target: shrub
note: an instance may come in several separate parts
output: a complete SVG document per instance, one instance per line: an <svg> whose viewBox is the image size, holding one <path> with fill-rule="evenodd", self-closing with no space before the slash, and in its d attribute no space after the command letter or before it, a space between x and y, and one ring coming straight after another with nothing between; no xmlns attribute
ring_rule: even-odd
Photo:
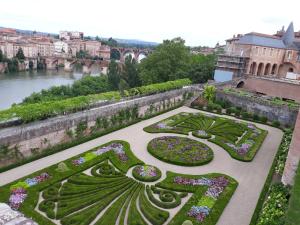
<svg viewBox="0 0 300 225"><path fill-rule="evenodd" d="M242 113L241 111L242 118L247 119L250 117L250 113L249 113L245 111L243 111Z"/></svg>
<svg viewBox="0 0 300 225"><path fill-rule="evenodd" d="M258 121L260 120L260 118L257 114L253 114L253 120Z"/></svg>
<svg viewBox="0 0 300 225"><path fill-rule="evenodd" d="M276 127L280 127L280 122L278 121L273 121L272 124L272 126Z"/></svg>
<svg viewBox="0 0 300 225"><path fill-rule="evenodd" d="M267 117L263 116L260 118L260 120L262 123L266 123L268 121Z"/></svg>

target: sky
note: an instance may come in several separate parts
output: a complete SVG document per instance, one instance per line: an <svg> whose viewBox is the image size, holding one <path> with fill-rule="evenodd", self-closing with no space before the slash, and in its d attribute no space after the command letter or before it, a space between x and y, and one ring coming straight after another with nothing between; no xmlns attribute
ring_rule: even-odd
<svg viewBox="0 0 300 225"><path fill-rule="evenodd" d="M215 46L216 43L224 44L226 39L230 38L235 34L252 32L252 31L271 34L282 28L283 24L286 28L292 20L296 31L300 29L300 14L299 12L300 0L250 0L246 1L240 0L148 0L54 0L49 1L27 0L0 0L0 26L40 31L53 33L57 33L61 30L71 30L82 31L87 36L93 36L121 38L128 39L136 39L161 43L164 39L171 39L175 37L181 37L186 40L186 44L190 46Z"/></svg>

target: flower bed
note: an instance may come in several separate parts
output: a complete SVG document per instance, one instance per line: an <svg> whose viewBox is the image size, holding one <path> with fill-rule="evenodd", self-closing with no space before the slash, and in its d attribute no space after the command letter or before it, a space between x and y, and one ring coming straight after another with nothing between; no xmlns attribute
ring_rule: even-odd
<svg viewBox="0 0 300 225"><path fill-rule="evenodd" d="M148 165L138 165L133 169L132 174L135 179L146 182L152 182L157 180L160 179L161 175L161 171L156 167Z"/></svg>
<svg viewBox="0 0 300 225"><path fill-rule="evenodd" d="M229 182L225 177L221 176L219 177L213 178L211 179L203 177L204 178L195 179L180 177L175 177L174 179L174 183L182 185L190 185L195 186L199 185L204 186L202 185L207 186L209 187L203 196L199 200L197 205L193 205L187 213L187 215L196 219L197 221L202 222L209 214L209 213L212 209L218 198L221 194L228 184Z"/></svg>
<svg viewBox="0 0 300 225"><path fill-rule="evenodd" d="M148 143L148 151L155 157L163 161L178 165L191 166L203 165L209 162L213 159L213 153L211 149L206 145L200 142L187 138L171 136L165 136L163 137L155 138Z"/></svg>
<svg viewBox="0 0 300 225"><path fill-rule="evenodd" d="M50 178L50 175L47 173L43 173L33 178L28 178L24 181L20 181L10 187L11 193L9 199L9 204L12 209L19 209L19 208L26 198L27 196L27 189L40 183Z"/></svg>
<svg viewBox="0 0 300 225"><path fill-rule="evenodd" d="M186 204L176 215L170 222L169 225L182 225L183 221L190 220L194 224L209 225L216 224L222 212L235 190L237 186L237 182L233 179L223 174L208 174L204 176L194 175L179 174L170 172L167 172L167 178L161 182L157 184L158 187L165 188L170 188L175 191L185 191L192 192L193 194Z"/></svg>
<svg viewBox="0 0 300 225"><path fill-rule="evenodd" d="M128 159L128 158L124 150L124 148L122 144L118 143L111 143L110 145L106 146L104 146L94 151L86 153L84 156L79 158L72 161L74 165L79 165L91 160L98 156L102 155L103 154L112 150L118 157L122 162L126 162Z"/></svg>

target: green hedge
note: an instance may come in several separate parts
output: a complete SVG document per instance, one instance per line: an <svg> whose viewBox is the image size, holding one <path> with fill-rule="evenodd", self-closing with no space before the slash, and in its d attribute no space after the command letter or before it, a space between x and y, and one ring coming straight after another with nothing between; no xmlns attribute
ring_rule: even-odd
<svg viewBox="0 0 300 225"><path fill-rule="evenodd" d="M152 187L147 186L146 189L146 191L150 201L157 206L162 208L169 209L175 208L181 204L181 197L176 192L168 190L160 189L159 189L154 186L150 186ZM173 201L162 201L165 199L160 196L166 195L167 193L171 195L172 195L172 197ZM158 194L159 194L160 199L155 198L153 194L153 193Z"/></svg>
<svg viewBox="0 0 300 225"><path fill-rule="evenodd" d="M17 105L5 110L0 110L0 121L4 121L9 120L15 118L19 118L25 123L38 120L42 120L47 118L66 114L71 113L82 110L87 108L91 105L101 100L120 100L121 96L120 92L112 91L114 92L109 92L103 93L84 96L80 96L61 100L45 101L45 102L29 104L21 105ZM133 95L148 95L166 91L183 87L183 86L191 84L191 80L187 79L178 80L162 83L149 85L136 88L138 91L138 93L128 90Z"/></svg>
<svg viewBox="0 0 300 225"><path fill-rule="evenodd" d="M145 190L144 186L142 190L140 193L139 202L139 206L141 210L141 211L148 220L154 225L162 225L166 222L169 217L169 212L167 211L162 210L158 208L157 208L150 203L145 194Z"/></svg>

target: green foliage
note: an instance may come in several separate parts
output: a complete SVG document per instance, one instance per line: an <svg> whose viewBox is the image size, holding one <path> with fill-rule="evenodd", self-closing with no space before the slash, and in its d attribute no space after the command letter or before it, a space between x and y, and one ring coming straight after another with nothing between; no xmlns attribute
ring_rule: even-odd
<svg viewBox="0 0 300 225"><path fill-rule="evenodd" d="M214 102L216 93L216 89L215 86L211 85L206 85L204 86L203 97L209 102Z"/></svg>
<svg viewBox="0 0 300 225"><path fill-rule="evenodd" d="M107 78L107 77L102 75L100 76L86 76L79 80L74 82L71 86L68 85L54 86L49 89L45 90L45 89L38 93L34 93L27 97L23 100L23 103L27 104L28 103L34 103L43 102L47 101L60 100L73 97L90 95L91 94L95 94L109 91L110 90Z"/></svg>
<svg viewBox="0 0 300 225"><path fill-rule="evenodd" d="M81 59L86 58L90 58L90 56L87 51L82 50L78 50L80 51L76 52L76 58L80 58Z"/></svg>
<svg viewBox="0 0 300 225"><path fill-rule="evenodd" d="M2 50L0 48L0 62L2 62L4 58Z"/></svg>
<svg viewBox="0 0 300 225"><path fill-rule="evenodd" d="M300 224L300 216L299 218L300 212L300 165L299 163L296 177L295 175L294 185L291 192L291 196L289 202L288 209L286 215L286 225L296 225Z"/></svg>
<svg viewBox="0 0 300 225"><path fill-rule="evenodd" d="M122 75L122 79L124 79L130 88L136 87L141 85L141 83L139 79L139 75L138 73L136 60L130 55L125 58L125 62L123 67L121 77Z"/></svg>
<svg viewBox="0 0 300 225"><path fill-rule="evenodd" d="M284 169L287 156L291 142L293 133L292 130L286 130L285 132L282 140L276 157L277 163L276 162L275 172L278 174L282 175Z"/></svg>
<svg viewBox="0 0 300 225"><path fill-rule="evenodd" d="M70 170L67 165L63 162L60 162L57 167L56 171L61 172L61 173L66 172Z"/></svg>
<svg viewBox="0 0 300 225"><path fill-rule="evenodd" d="M21 61L23 61L25 58L25 54L24 56L23 50L20 46L16 54L16 58Z"/></svg>
<svg viewBox="0 0 300 225"><path fill-rule="evenodd" d="M154 168L156 175L157 176L150 176L144 175L140 175L139 170L140 167L144 167L146 171L146 169L150 166L146 165L140 165L136 166L132 171L132 174L134 178L140 181L147 182L153 182L160 179L161 177L161 171L156 167L152 166L150 167L154 167ZM143 173L146 174L148 173Z"/></svg>
<svg viewBox="0 0 300 225"><path fill-rule="evenodd" d="M272 124L272 126L279 127L280 127L280 122L278 121L273 121Z"/></svg>
<svg viewBox="0 0 300 225"><path fill-rule="evenodd" d="M197 166L206 164L210 162L213 158L213 151L205 144L188 138L180 137L165 136L158 138L152 139L148 144L147 148L149 153L160 160L173 164L177 165L190 166Z"/></svg>
<svg viewBox="0 0 300 225"><path fill-rule="evenodd" d="M114 49L111 49L110 59L113 60L120 60L121 56L120 52L116 49L112 48Z"/></svg>
<svg viewBox="0 0 300 225"><path fill-rule="evenodd" d="M258 219L257 225L264 225L268 224L273 225L283 225L284 223L284 217L288 204L289 191L288 190L283 184L275 184L271 186L267 199L264 204L260 215Z"/></svg>
<svg viewBox="0 0 300 225"><path fill-rule="evenodd" d="M7 67L5 72L7 73L16 72L19 70L19 61L15 58L11 58L13 59L6 59L3 61L7 62Z"/></svg>
<svg viewBox="0 0 300 225"><path fill-rule="evenodd" d="M158 46L152 54L150 54L144 61L143 59L139 66L140 76L143 85L148 84L154 83L165 82L170 80L174 80L179 78L183 78L182 76L178 76L181 72L187 71L189 64L189 52L188 48L184 45L184 41L180 38L176 38L172 40L164 40L162 44Z"/></svg>
<svg viewBox="0 0 300 225"><path fill-rule="evenodd" d="M113 60L109 63L109 64L107 76L108 76L108 83L111 89L113 90L117 90L119 89L119 85L121 78L121 71L119 67L118 63Z"/></svg>

